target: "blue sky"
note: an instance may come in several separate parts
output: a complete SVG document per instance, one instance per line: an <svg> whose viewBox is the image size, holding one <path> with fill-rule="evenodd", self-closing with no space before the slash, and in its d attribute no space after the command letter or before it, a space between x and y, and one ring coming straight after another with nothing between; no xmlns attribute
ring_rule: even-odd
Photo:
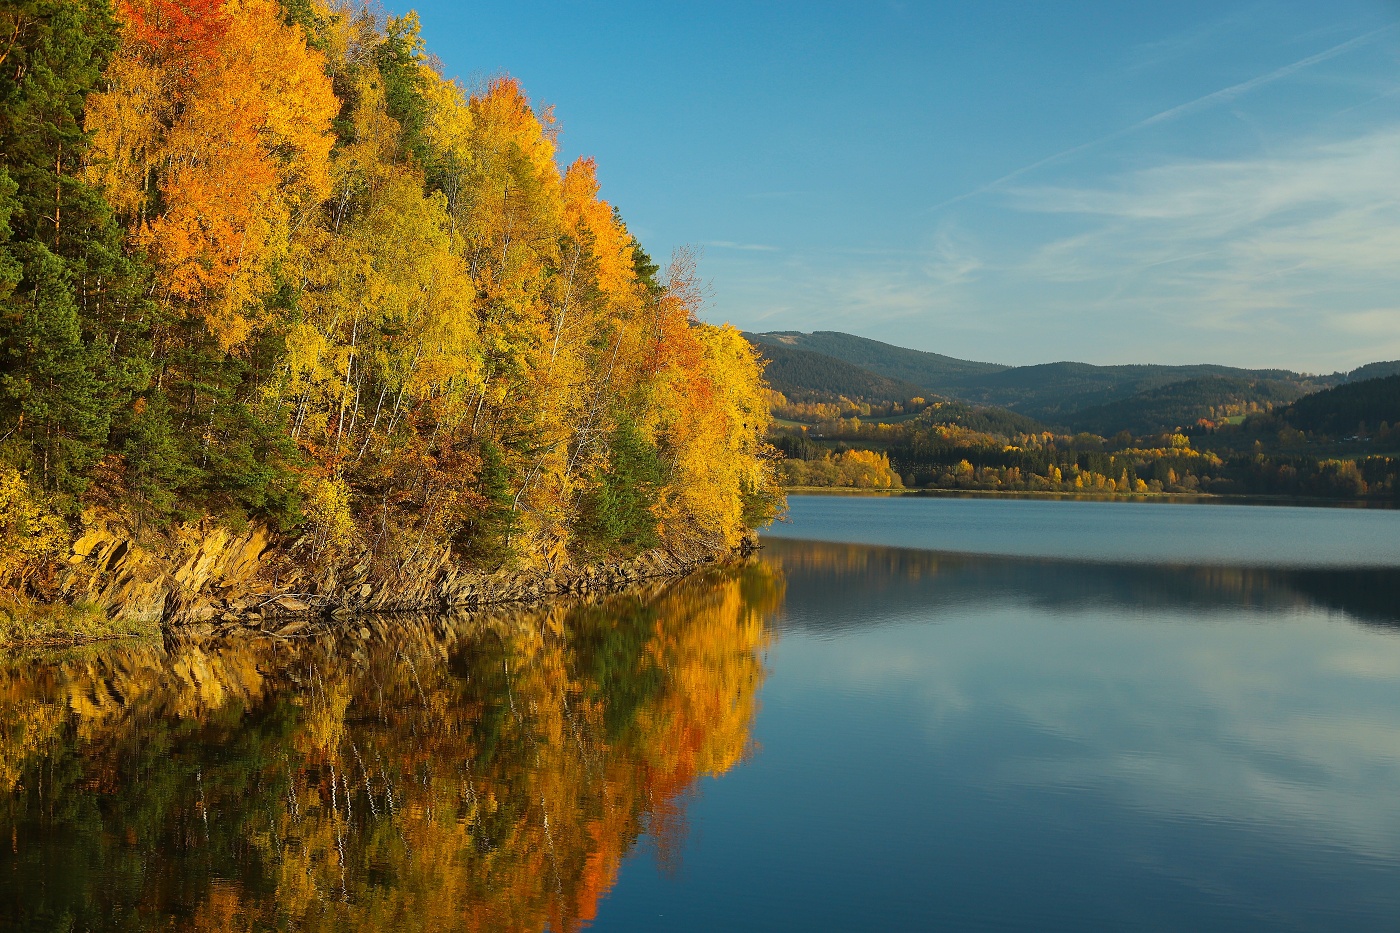
<svg viewBox="0 0 1400 933"><path fill-rule="evenodd" d="M959 357L1019 364L1074 359L1098 363L1203 361L1327 372L1400 356L1400 0L1237 2L838 2L834 0L645 3L572 0L478 4L417 2L429 48L467 85L506 71L561 119L563 157L596 156L604 192L655 257L686 244L703 247L702 274L713 283L707 318L754 330L839 330Z"/></svg>

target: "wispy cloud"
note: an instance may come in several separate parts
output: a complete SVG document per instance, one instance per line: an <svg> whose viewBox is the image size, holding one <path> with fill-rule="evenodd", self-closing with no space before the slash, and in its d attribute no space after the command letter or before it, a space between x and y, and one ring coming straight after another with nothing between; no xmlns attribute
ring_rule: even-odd
<svg viewBox="0 0 1400 933"><path fill-rule="evenodd" d="M1135 133L1191 115L1221 104L1229 103L1257 89L1287 78L1303 70L1330 60L1395 32L1397 26L1386 26L1353 38L1315 54L1247 80L1218 90L1160 112L1110 133L1040 159L971 190L943 201L933 206L932 210L937 211L977 196L1001 189L1010 183L1040 168L1057 163Z"/></svg>
<svg viewBox="0 0 1400 933"><path fill-rule="evenodd" d="M951 223L944 223L931 233L921 248L893 249L822 249L784 254L779 262L740 253L712 258L715 265L725 269L731 282L744 282L742 295L731 287L724 301L751 308L743 317L747 327L790 327L868 332L870 328L884 326L927 327L936 323L940 330L965 331L986 330L986 320L966 313L965 291L990 270L979 241ZM715 310L723 316L728 309L720 307Z"/></svg>
<svg viewBox="0 0 1400 933"><path fill-rule="evenodd" d="M1395 26L1386 26L1344 42L1323 51L1249 80L1230 86L1167 110L1140 121L1122 132L1132 132L1153 126L1191 114L1215 105L1232 101L1258 88L1289 77L1298 72L1336 57L1375 40L1396 30Z"/></svg>
<svg viewBox="0 0 1400 933"><path fill-rule="evenodd" d="M1224 16L1199 24L1193 28L1152 41L1139 44L1130 49L1126 70L1131 72L1148 70L1194 54L1243 28L1248 28L1261 13L1258 5L1234 11Z"/></svg>
<svg viewBox="0 0 1400 933"><path fill-rule="evenodd" d="M1172 160L1077 185L1007 185L970 229L946 219L923 240L906 248L788 251L779 258L736 252L715 259L746 284L742 296L730 290L725 299L754 309L747 320L764 329L832 329L858 332L956 355L1023 364L1067 357L1100 362L1224 362L1328 372L1400 356L1400 130L1400 118L1346 137L1296 139L1250 157Z"/></svg>
<svg viewBox="0 0 1400 933"><path fill-rule="evenodd" d="M1268 156L1233 160L1181 160L1125 174L1100 185L1017 187L1005 191L1009 207L1025 214L1060 215L1079 229L1040 243L1007 275L1098 295L1083 304L1135 314L1144 325L1167 314L1181 331L1275 333L1296 342L1325 331L1364 337L1375 356L1400 354L1400 157L1400 125L1341 140L1300 142Z"/></svg>
<svg viewBox="0 0 1400 933"><path fill-rule="evenodd" d="M1006 193L1010 206L1021 212L1080 215L1101 222L1093 230L1052 243L1047 249L1119 256L1136 251L1146 264L1183 260L1187 257L1226 253L1254 259L1259 274L1299 264L1320 270L1381 272L1394 269L1400 237L1400 129L1399 125L1345 140L1297 144L1272 156L1232 160L1183 160L1129 173L1100 186L1046 186L1010 188Z"/></svg>

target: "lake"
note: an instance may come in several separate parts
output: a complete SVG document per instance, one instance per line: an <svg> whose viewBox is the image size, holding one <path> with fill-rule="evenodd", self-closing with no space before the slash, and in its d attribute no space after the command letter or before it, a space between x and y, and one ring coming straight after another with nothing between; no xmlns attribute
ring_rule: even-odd
<svg viewBox="0 0 1400 933"><path fill-rule="evenodd" d="M791 522L771 530L757 559L602 600L510 611L354 620L304 637L124 643L59 653L12 654L0 661L0 928L41 930L1050 930L1396 930L1400 905L1400 512L1251 506L991 500L793 497Z"/></svg>

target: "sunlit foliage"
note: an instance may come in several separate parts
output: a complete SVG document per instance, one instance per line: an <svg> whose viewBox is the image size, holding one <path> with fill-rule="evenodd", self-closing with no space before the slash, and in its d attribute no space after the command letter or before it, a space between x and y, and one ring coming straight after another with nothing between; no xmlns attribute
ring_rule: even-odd
<svg viewBox="0 0 1400 933"><path fill-rule="evenodd" d="M597 166L588 158L560 166L555 119L506 76L469 90L440 74L421 40L416 15L382 20L365 7L315 0L92 0L27 0L3 14L7 63L0 76L0 352L9 363L0 390L0 457L71 517L92 503L126 510L153 525L198 518L263 519L287 532L303 525L318 561L361 560L403 568L449 541L461 557L489 564L567 561L680 543L727 546L782 507L768 447L761 366L736 331L699 322L701 289L692 257L681 255L664 278L601 193Z"/></svg>

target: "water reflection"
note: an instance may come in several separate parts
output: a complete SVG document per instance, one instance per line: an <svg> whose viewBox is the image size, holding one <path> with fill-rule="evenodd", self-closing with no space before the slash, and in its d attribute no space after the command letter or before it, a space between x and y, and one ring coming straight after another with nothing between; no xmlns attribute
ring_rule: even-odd
<svg viewBox="0 0 1400 933"><path fill-rule="evenodd" d="M1291 610L1326 610L1369 625L1400 629L1400 568L1304 569L1096 562L958 554L865 545L771 539L765 542L765 558L786 573L790 586L784 625L833 633L854 627L912 618L937 618L939 612L995 601L1020 603L1042 611L1069 615L1091 609L1273 612Z"/></svg>
<svg viewBox="0 0 1400 933"><path fill-rule="evenodd" d="M1400 509L1372 510L1154 502L1110 502L1037 500L792 496L789 500L791 521L769 529L764 536L991 555L1147 564L1339 568L1400 566Z"/></svg>
<svg viewBox="0 0 1400 933"><path fill-rule="evenodd" d="M139 929L574 930L588 923L640 833L652 835L665 859L681 844L687 795L700 777L726 773L747 754L768 637L765 623L784 595L772 566L757 563L590 605L518 613L382 619L306 638L119 647L55 658L10 659L0 671L0 786L7 791L0 816L0 926L9 929Z"/></svg>
<svg viewBox="0 0 1400 933"><path fill-rule="evenodd" d="M606 930L947 929L1121 930L1392 929L1400 904L1400 693L1400 571L1157 566L955 554L771 539L758 562L601 602L532 612L370 620L300 639L127 646L2 661L0 666L0 929L578 930L597 918Z"/></svg>
<svg viewBox="0 0 1400 933"><path fill-rule="evenodd" d="M1400 641L1394 624L1400 581L1395 571L1192 568L974 556L770 539L764 558L783 570L787 593L758 732L766 753L717 791L726 797L705 824L706 853L687 857L688 885L669 887L642 872L626 872L608 920L624 929L647 929L632 900L688 919L672 930L865 929L1038 930L1394 930L1400 906L1400 691ZM716 894L743 900L727 911Z"/></svg>

